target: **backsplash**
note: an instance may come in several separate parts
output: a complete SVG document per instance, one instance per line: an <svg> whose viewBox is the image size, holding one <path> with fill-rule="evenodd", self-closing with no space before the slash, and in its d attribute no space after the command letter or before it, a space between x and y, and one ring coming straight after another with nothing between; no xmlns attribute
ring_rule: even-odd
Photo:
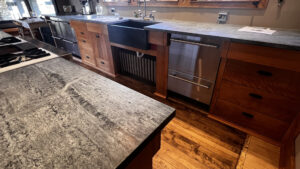
<svg viewBox="0 0 300 169"><path fill-rule="evenodd" d="M216 9L194 8L177 8L155 7L148 7L148 10L156 10L155 17L159 19L173 19L186 21L205 22L212 22L216 23L219 11L229 11L229 18L227 23L232 24L269 27L291 29L300 30L300 19L297 17L300 15L300 11L298 8L300 5L300 0L286 0L280 8L278 5L277 0L269 0L268 8L264 9ZM138 7L114 7L121 16L133 17L133 11L138 9ZM69 0L70 4L74 5L77 12L81 11L81 6L79 0ZM111 7L106 7L106 13ZM93 0L93 3L96 4L96 0Z"/></svg>

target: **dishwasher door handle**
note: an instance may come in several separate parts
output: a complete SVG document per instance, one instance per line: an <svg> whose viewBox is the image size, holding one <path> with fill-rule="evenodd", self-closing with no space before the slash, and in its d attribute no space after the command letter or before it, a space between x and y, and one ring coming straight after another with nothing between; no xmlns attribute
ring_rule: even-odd
<svg viewBox="0 0 300 169"><path fill-rule="evenodd" d="M169 74L168 76L176 79L184 81L188 83L202 87L208 89L211 87L207 85L205 85L191 81L183 78L179 77L178 76Z"/></svg>
<svg viewBox="0 0 300 169"><path fill-rule="evenodd" d="M219 47L218 45L207 44L198 42L189 41L178 39L171 38L170 41L182 43L194 45L206 47L216 48L220 48Z"/></svg>

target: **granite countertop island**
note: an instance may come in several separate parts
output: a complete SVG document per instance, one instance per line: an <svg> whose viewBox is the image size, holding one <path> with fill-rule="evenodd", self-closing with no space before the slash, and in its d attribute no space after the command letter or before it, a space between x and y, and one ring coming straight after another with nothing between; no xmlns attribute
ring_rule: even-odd
<svg viewBox="0 0 300 169"><path fill-rule="evenodd" d="M159 23L144 27L148 30L161 31L171 33L180 33L189 35L200 36L210 36L223 38L238 42L254 44L272 47L285 48L297 50L300 50L300 31L270 28L277 31L272 35L257 33L245 32L237 31L246 25L217 24L215 23L195 22L191 22L175 20L158 19L154 21ZM64 16L47 16L54 20L60 21L64 21L68 22L71 20L75 20L87 22L99 23L106 24L110 24L126 20L141 20L140 18L128 17L121 18L113 16L104 16L90 15L86 16L82 15L68 15Z"/></svg>
<svg viewBox="0 0 300 169"><path fill-rule="evenodd" d="M24 169L47 168L116 168L123 164L149 137L163 128L175 115L174 109L128 88L110 80L62 58L58 58L6 72L0 74L0 168L20 168Z"/></svg>

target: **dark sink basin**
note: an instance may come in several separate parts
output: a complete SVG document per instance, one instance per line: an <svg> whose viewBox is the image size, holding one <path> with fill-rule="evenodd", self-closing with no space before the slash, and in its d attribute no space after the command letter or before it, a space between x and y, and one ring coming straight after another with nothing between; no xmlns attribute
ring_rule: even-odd
<svg viewBox="0 0 300 169"><path fill-rule="evenodd" d="M156 24L157 22L146 21L132 20L128 20L124 21L108 25L109 38L111 42L120 44L132 47L146 50L150 48L150 46L148 42L148 31L143 28L146 26Z"/></svg>

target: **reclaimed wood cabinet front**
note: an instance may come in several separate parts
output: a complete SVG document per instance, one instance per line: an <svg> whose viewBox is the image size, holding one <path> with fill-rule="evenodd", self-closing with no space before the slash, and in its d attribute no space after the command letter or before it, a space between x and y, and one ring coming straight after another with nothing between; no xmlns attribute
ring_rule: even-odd
<svg viewBox="0 0 300 169"><path fill-rule="evenodd" d="M296 116L300 111L300 70L299 66L300 60L300 52L291 50L236 43L232 42L229 46L227 54L222 57L222 64L219 71L219 76L210 113L210 117L225 123L277 145L281 145L283 137Z"/></svg>
<svg viewBox="0 0 300 169"><path fill-rule="evenodd" d="M113 59L109 40L108 36L107 25L103 24L90 23L78 21L71 21L71 25L74 29L76 33L78 44L82 58L83 63L84 63L97 69L111 76L116 76Z"/></svg>

